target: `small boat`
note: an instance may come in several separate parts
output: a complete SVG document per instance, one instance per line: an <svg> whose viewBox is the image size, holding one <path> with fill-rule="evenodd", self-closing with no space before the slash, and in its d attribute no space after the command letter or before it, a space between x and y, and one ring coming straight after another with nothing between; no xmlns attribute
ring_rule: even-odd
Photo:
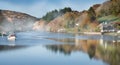
<svg viewBox="0 0 120 65"><path fill-rule="evenodd" d="M14 41L16 38L15 34L12 34L8 35L8 40Z"/></svg>

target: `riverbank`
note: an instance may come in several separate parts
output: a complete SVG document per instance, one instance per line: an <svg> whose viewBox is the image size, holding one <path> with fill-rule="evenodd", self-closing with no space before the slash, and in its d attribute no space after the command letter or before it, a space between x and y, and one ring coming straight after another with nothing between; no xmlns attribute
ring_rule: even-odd
<svg viewBox="0 0 120 65"><path fill-rule="evenodd" d="M100 32L83 32L83 34L87 34L94 35L102 35L102 33Z"/></svg>
<svg viewBox="0 0 120 65"><path fill-rule="evenodd" d="M104 33L104 35L120 35L120 33L112 32L108 32Z"/></svg>
<svg viewBox="0 0 120 65"><path fill-rule="evenodd" d="M92 35L114 35L112 36L120 35L120 33L112 32L107 32L103 33L99 32L77 32L77 34L81 34Z"/></svg>

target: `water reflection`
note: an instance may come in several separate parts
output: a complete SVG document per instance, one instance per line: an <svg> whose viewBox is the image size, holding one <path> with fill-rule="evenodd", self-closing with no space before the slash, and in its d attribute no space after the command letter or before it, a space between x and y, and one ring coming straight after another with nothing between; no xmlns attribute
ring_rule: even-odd
<svg viewBox="0 0 120 65"><path fill-rule="evenodd" d="M119 52L120 46L120 36L98 35L81 35L75 34L77 35L71 34L65 34L59 33L61 34L55 33L43 33L45 34L40 33L30 34L26 33L22 32L24 33L18 33L17 36L18 36L16 40L17 41L9 41L5 38L7 37L0 38L0 59L1 57L0 65L65 65L66 62L66 65L106 65L107 62L108 64L109 65L120 65L119 60L120 62L120 50ZM7 60L7 64L6 62ZM15 61L12 61L13 60Z"/></svg>
<svg viewBox="0 0 120 65"><path fill-rule="evenodd" d="M82 52L88 54L89 58L91 59L93 58L97 60L98 59L102 60L104 62L108 63L110 65L120 65L120 50L119 52L120 46L120 39L119 41L118 36L116 36L112 37L112 41L111 39L107 40L103 37L105 36L101 36L101 38L97 40L92 38L93 39L82 39L82 40L76 36L75 39L65 38L67 39L53 39L53 38L50 40L54 40L63 42L66 44L61 44L57 45L59 44L55 45L57 44L49 45L44 46L49 50L54 51L52 52L59 53L57 52L62 53L65 55L69 55L69 57L72 53L77 52Z"/></svg>
<svg viewBox="0 0 120 65"><path fill-rule="evenodd" d="M0 52L5 51L7 51L19 49L28 47L29 46L25 46L21 45L17 46L11 44L9 45L0 45Z"/></svg>

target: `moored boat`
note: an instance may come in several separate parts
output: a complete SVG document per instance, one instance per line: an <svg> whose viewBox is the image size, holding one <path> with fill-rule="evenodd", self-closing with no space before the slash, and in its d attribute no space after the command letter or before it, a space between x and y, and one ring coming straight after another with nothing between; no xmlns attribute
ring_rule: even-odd
<svg viewBox="0 0 120 65"><path fill-rule="evenodd" d="M15 34L11 34L9 35L8 35L7 39L8 37L8 40L14 41L16 38Z"/></svg>

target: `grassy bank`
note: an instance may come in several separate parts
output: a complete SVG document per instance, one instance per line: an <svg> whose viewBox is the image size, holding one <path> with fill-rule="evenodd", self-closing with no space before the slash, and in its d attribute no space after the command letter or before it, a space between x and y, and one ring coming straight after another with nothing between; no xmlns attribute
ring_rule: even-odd
<svg viewBox="0 0 120 65"><path fill-rule="evenodd" d="M113 22L118 21L116 22L120 21L120 17L112 15L108 15L110 16L103 16L98 18L97 20L101 23L106 21L109 22Z"/></svg>

